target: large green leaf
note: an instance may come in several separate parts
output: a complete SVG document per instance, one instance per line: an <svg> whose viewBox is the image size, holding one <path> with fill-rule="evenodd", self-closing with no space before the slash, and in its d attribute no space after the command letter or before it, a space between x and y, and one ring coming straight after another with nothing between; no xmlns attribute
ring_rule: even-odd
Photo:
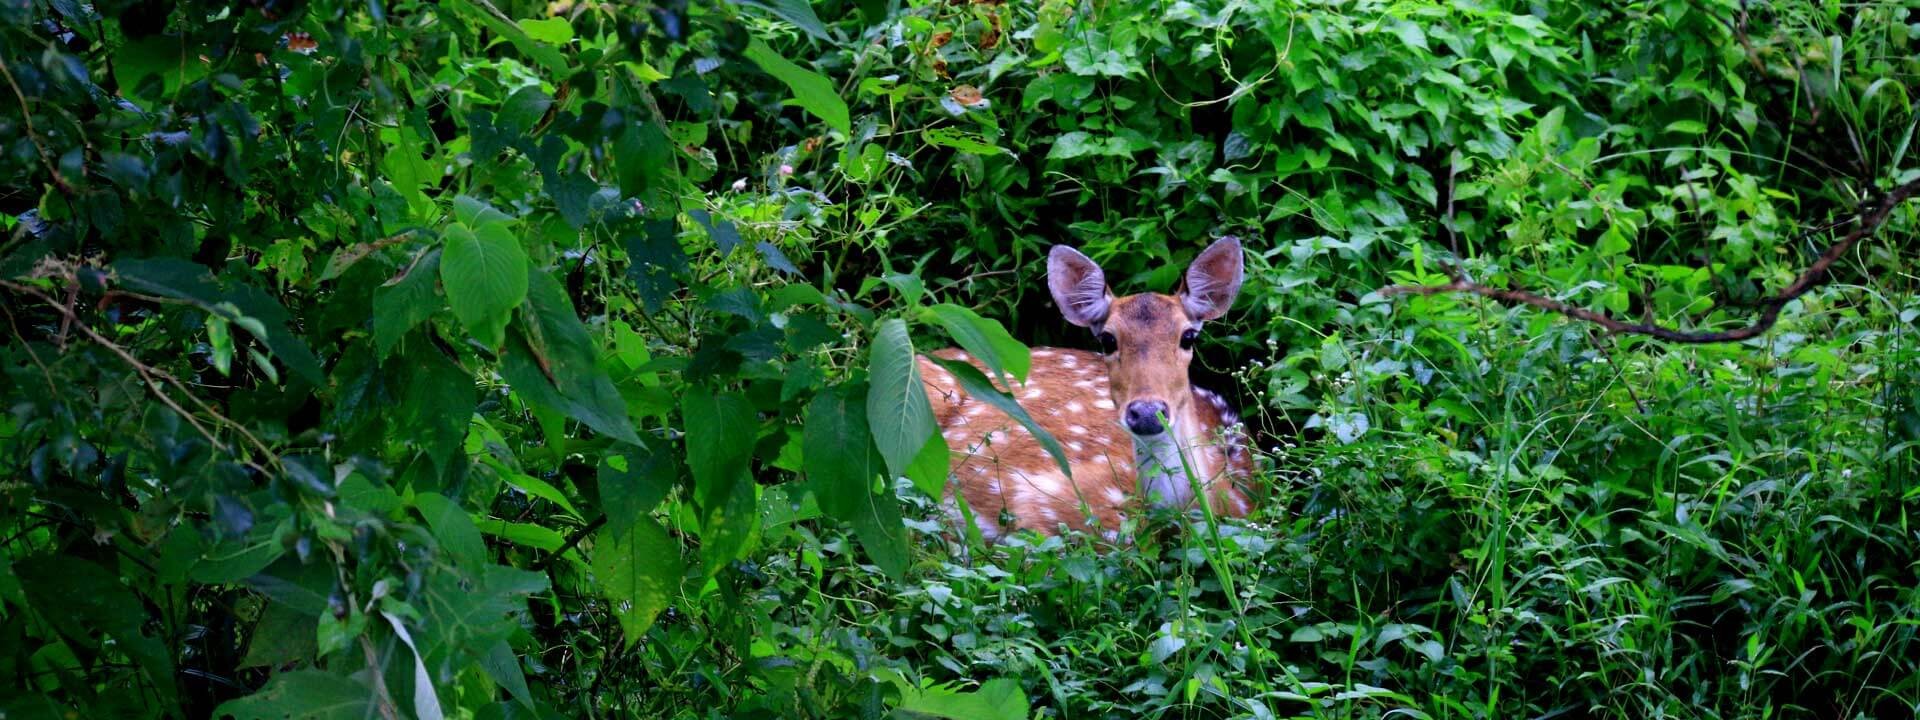
<svg viewBox="0 0 1920 720"><path fill-rule="evenodd" d="M1057 440L1030 416L1011 395L995 387L978 369L968 363L929 356L931 360L954 375L965 392L974 399L986 402L1008 415L1025 427L1052 457L1065 475L1071 477L1069 462L1064 450Z"/></svg>
<svg viewBox="0 0 1920 720"><path fill-rule="evenodd" d="M639 517L628 522L624 531L617 531L610 525L601 529L595 538L592 564L597 586L608 600L620 625L627 646L631 646L641 638L652 625L658 614L669 606L678 592L679 582L685 571L679 546L656 521L649 517Z"/></svg>
<svg viewBox="0 0 1920 720"><path fill-rule="evenodd" d="M696 386L688 389L682 399L682 413L685 426L686 455L694 482L694 500L704 508L723 505L731 493L751 482L748 471L751 452L757 433L757 420L751 404L741 395L730 393L715 393L710 389Z"/></svg>
<svg viewBox="0 0 1920 720"><path fill-rule="evenodd" d="M552 393L534 393L528 397L537 401L559 398L552 406L600 433L629 444L637 444L639 440L620 395L606 371L599 363L600 348L578 316L560 284L544 271L528 270L526 301L522 310L525 347L538 371L537 379L524 372L517 372L509 378L518 388L535 383L551 385Z"/></svg>
<svg viewBox="0 0 1920 720"><path fill-rule="evenodd" d="M1028 347L1014 339L999 322L985 318L967 308L943 302L925 310L924 315L943 327L953 339L1005 382L1004 375L1009 374L1018 382L1025 382L1030 368L1030 351Z"/></svg>
<svg viewBox="0 0 1920 720"><path fill-rule="evenodd" d="M914 716L927 716L957 720L1027 720L1029 704L1018 682L1011 679L999 678L987 681L974 691L961 691L956 684L933 685L922 687L909 683L896 672L887 677L900 692L900 701L896 709Z"/></svg>
<svg viewBox="0 0 1920 720"><path fill-rule="evenodd" d="M694 499L700 511L703 567L708 576L740 555L750 543L758 524L754 484L749 473L749 460L757 434L758 422L752 407L743 396L730 393L716 394L702 386L688 389L682 403L688 462L694 481Z"/></svg>
<svg viewBox="0 0 1920 720"><path fill-rule="evenodd" d="M867 417L874 440L891 474L898 476L908 475L908 468L930 443L939 443L944 448L918 369L914 351L905 321L895 318L882 321L875 331L869 363L870 387L866 400ZM936 490L944 485L944 475L929 483L923 478L913 478L924 489L931 484Z"/></svg>
<svg viewBox="0 0 1920 720"><path fill-rule="evenodd" d="M289 718L310 718L316 720L363 720L380 716L372 690L352 677L318 670L298 670L279 674L257 693L221 704L213 713L214 718L232 718L236 720L285 720Z"/></svg>
<svg viewBox="0 0 1920 720"><path fill-rule="evenodd" d="M401 437L421 450L444 474L453 463L462 461L463 443L476 406L477 394L473 378L437 348L425 343L418 343L401 356L401 365L400 404L393 414L395 429L403 433Z"/></svg>
<svg viewBox="0 0 1920 720"><path fill-rule="evenodd" d="M483 537L468 513L449 499L434 493L421 493L415 497L414 502L431 529L441 548L457 566L470 569L480 568L486 561L487 555Z"/></svg>
<svg viewBox="0 0 1920 720"><path fill-rule="evenodd" d="M824 515L851 523L861 544L884 573L897 578L904 575L908 558L908 547L897 499L890 489L891 483L883 483L880 492L874 492L875 480L884 477L884 464L871 443L863 393L857 388L842 388L818 395L806 408L803 441L804 466L810 487Z"/></svg>
<svg viewBox="0 0 1920 720"><path fill-rule="evenodd" d="M445 245L440 264L442 283L453 311L470 333L490 347L500 347L504 340L504 329L512 310L526 298L528 290L528 258L519 243L504 223L487 223L475 228L456 223L448 227L444 234Z"/></svg>
<svg viewBox="0 0 1920 720"><path fill-rule="evenodd" d="M850 112L847 105L827 78L788 61L756 38L750 41L744 55L762 69L787 85L794 95L794 101L803 108L843 134L851 134Z"/></svg>

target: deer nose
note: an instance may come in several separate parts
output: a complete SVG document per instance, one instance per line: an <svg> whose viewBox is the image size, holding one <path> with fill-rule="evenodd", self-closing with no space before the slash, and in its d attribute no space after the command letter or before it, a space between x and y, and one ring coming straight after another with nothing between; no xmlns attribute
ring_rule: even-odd
<svg viewBox="0 0 1920 720"><path fill-rule="evenodd" d="M1158 434L1164 431L1165 427L1161 419L1169 413L1167 403L1156 400L1131 401L1126 408L1124 420L1129 430L1137 435L1149 436Z"/></svg>

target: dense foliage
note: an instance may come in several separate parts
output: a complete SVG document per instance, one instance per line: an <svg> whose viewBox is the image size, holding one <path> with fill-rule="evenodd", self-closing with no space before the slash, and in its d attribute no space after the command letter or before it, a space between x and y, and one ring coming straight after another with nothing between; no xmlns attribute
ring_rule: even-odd
<svg viewBox="0 0 1920 720"><path fill-rule="evenodd" d="M0 295L7 331L0 352L0 704L4 717L1435 717L1911 717L1920 707L1920 278L1911 271L1920 210L1901 206L1758 340L1692 347L1603 332L1556 314L1450 294L1389 299L1379 288L1466 276L1619 316L1699 329L1734 328L1854 223L1855 208L1920 177L1920 12L1903 2L1599 2L743 0L715 2L13 0L0 6ZM1208 239L1233 234L1247 242L1250 280L1235 313L1209 329L1195 376L1239 400L1261 443L1264 504L1252 519L1216 525L1166 513L1130 527L1127 547L1029 535L993 548L944 534L937 505L946 461L907 361L915 351L957 342L1023 376L1027 343L1087 347L1046 302L1041 259L1050 243L1073 243L1104 263L1119 292L1164 291Z"/></svg>

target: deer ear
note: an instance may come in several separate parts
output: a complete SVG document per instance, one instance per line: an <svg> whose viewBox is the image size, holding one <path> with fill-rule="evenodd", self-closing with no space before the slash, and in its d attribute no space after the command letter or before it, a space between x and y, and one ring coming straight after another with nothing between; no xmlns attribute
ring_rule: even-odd
<svg viewBox="0 0 1920 720"><path fill-rule="evenodd" d="M1048 285L1057 306L1068 321L1077 326L1090 327L1106 320L1112 297L1106 283L1103 271L1087 256L1067 246L1057 245L1050 250L1047 265Z"/></svg>
<svg viewBox="0 0 1920 720"><path fill-rule="evenodd" d="M1189 316L1196 321L1213 320L1225 314L1231 307L1242 285L1244 272L1241 244L1237 237L1228 236L1216 241L1197 257L1184 275L1179 296Z"/></svg>

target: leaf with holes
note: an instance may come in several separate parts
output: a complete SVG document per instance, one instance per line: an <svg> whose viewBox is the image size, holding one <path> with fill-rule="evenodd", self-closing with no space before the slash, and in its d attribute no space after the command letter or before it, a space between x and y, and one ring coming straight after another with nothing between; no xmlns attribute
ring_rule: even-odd
<svg viewBox="0 0 1920 720"><path fill-rule="evenodd" d="M596 534L592 564L597 586L608 600L621 627L626 646L630 647L643 636L660 613L667 608L678 593L679 580L685 571L679 546L656 521L649 517L635 519L623 532L607 526Z"/></svg>

